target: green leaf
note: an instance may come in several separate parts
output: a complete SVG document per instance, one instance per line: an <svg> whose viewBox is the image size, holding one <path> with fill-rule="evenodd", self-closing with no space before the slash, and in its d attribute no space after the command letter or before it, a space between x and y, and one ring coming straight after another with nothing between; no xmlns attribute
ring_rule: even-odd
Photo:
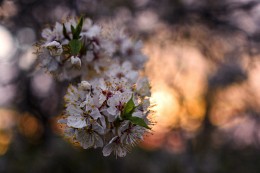
<svg viewBox="0 0 260 173"><path fill-rule="evenodd" d="M73 31L72 34L73 32L73 39L79 39L80 38L80 34L82 29L83 23L83 17L81 17L76 27Z"/></svg>
<svg viewBox="0 0 260 173"><path fill-rule="evenodd" d="M67 31L65 25L63 23L63 34L66 39L71 40L68 34L67 35Z"/></svg>
<svg viewBox="0 0 260 173"><path fill-rule="evenodd" d="M130 99L125 105L121 115L122 119L129 120L134 124L137 125L144 127L148 129L151 129L146 123L144 120L144 119L137 117L133 117L132 115L136 108L136 107L133 100L133 94L132 97Z"/></svg>
<svg viewBox="0 0 260 173"><path fill-rule="evenodd" d="M87 47L85 41L83 39L82 47L80 51L80 54L84 55L85 53L86 55Z"/></svg>
<svg viewBox="0 0 260 173"><path fill-rule="evenodd" d="M73 40L70 41L69 44L71 52L72 55L76 55L80 52L82 45L81 41L73 39Z"/></svg>
<svg viewBox="0 0 260 173"><path fill-rule="evenodd" d="M75 29L73 25L71 25L71 32L74 33L75 33ZM73 37L73 39L74 39L74 38Z"/></svg>
<svg viewBox="0 0 260 173"><path fill-rule="evenodd" d="M126 118L131 121L133 124L138 125L144 127L148 129L151 129L146 123L144 120L144 119L138 117L134 117L133 116Z"/></svg>
<svg viewBox="0 0 260 173"><path fill-rule="evenodd" d="M134 111L136 107L135 106L133 99L133 94L129 101L125 104L122 114L122 117L125 118L132 116L132 114Z"/></svg>

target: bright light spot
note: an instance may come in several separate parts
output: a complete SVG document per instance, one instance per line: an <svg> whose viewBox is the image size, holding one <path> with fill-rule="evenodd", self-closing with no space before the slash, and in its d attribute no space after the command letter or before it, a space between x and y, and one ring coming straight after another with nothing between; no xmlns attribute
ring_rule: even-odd
<svg viewBox="0 0 260 173"><path fill-rule="evenodd" d="M16 116L16 112L14 111L4 109L0 109L0 131L3 130L9 129L13 127L14 126L16 122L15 120Z"/></svg>
<svg viewBox="0 0 260 173"><path fill-rule="evenodd" d="M45 74L38 74L33 77L32 84L33 90L35 95L42 97L46 96L51 88L52 84L53 86L53 81L51 77L49 75Z"/></svg>
<svg viewBox="0 0 260 173"><path fill-rule="evenodd" d="M2 26L0 24L0 39L1 37L0 42L0 61L5 61L9 60L13 56L16 51L16 45L15 47L14 42L12 36L9 31Z"/></svg>
<svg viewBox="0 0 260 173"><path fill-rule="evenodd" d="M153 110L155 115L156 116L152 117L152 121L156 123L152 126L153 134L154 135L150 135L146 136L142 144L146 149L154 149L159 147L164 144L164 139L166 135L171 129L175 125L177 125L178 119L178 112L180 107L173 91L166 87L165 87L158 90L154 91L151 97L151 104L156 106L152 107L152 112Z"/></svg>
<svg viewBox="0 0 260 173"><path fill-rule="evenodd" d="M27 28L23 28L19 30L17 34L17 38L19 41L21 46L24 46L31 45L35 42L36 36L34 30L31 28L25 27Z"/></svg>
<svg viewBox="0 0 260 173"><path fill-rule="evenodd" d="M149 31L153 29L157 26L158 22L158 17L156 13L152 11L148 10L146 11L145 11L139 14L137 19L137 23L138 27L142 30Z"/></svg>
<svg viewBox="0 0 260 173"><path fill-rule="evenodd" d="M24 70L28 70L32 65L35 61L36 60L36 56L37 55L33 54L34 49L33 51L33 48L29 49L22 55L22 56L19 61L19 67Z"/></svg>
<svg viewBox="0 0 260 173"><path fill-rule="evenodd" d="M170 150L176 153L184 150L184 139L181 134L179 134L178 130L185 134L194 134L200 128L205 112L205 102L203 95L205 91L207 78L208 67L204 57L197 48L191 45L179 45L167 39L171 38L171 32L162 32L158 37L153 39L146 43L144 50L150 59L146 66L146 73L151 81L152 91L151 103L156 105L151 109L155 112L154 117L150 117L156 124L152 127L153 135L148 135L143 143L145 148L152 149L160 147L171 148ZM177 133L173 133L174 130Z"/></svg>
<svg viewBox="0 0 260 173"><path fill-rule="evenodd" d="M160 91L156 91L152 94L151 101L153 103L155 103L155 107L152 109L155 111L156 117L155 115L155 120L157 124L153 129L156 129L160 127L161 126L168 127L176 123L176 117L177 117L176 113L178 112L179 106L177 99L174 96L174 94L165 88Z"/></svg>
<svg viewBox="0 0 260 173"><path fill-rule="evenodd" d="M17 76L18 72L18 70L15 63L7 62L3 62L5 63L0 62L0 83L3 84L7 84L11 82L9 81L11 81Z"/></svg>
<svg viewBox="0 0 260 173"><path fill-rule="evenodd" d="M6 105L12 103L12 100L13 102L15 95L16 97L16 89L15 85L6 85L4 86L0 86L0 105Z"/></svg>

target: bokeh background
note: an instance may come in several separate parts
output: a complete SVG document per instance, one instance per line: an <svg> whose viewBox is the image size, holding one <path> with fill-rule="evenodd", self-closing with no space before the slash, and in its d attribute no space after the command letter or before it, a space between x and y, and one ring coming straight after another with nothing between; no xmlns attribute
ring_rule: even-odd
<svg viewBox="0 0 260 173"><path fill-rule="evenodd" d="M134 172L173 173L260 173L260 12L260 4L259 0L132 0L18 0L0 0L0 173L13 173L17 172L26 173L60 172L123 173ZM69 16L81 15L90 17L98 23L105 26L109 23L115 26L122 26L135 38L142 39L144 44L143 51L149 58L144 73L150 78L152 87L152 100L154 113L151 117L155 123L151 134L147 134L143 142L124 158L103 157L101 150L84 150L63 139L60 128L56 123L63 107L63 97L69 82L59 82L35 67L36 56L34 52L33 45L40 39L41 31L44 27L53 25L57 21L63 21Z"/></svg>

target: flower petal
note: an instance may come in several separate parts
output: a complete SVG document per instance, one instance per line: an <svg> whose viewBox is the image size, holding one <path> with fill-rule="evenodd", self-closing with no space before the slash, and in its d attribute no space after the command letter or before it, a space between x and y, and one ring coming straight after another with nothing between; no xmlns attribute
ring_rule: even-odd
<svg viewBox="0 0 260 173"><path fill-rule="evenodd" d="M78 128L82 128L86 126L87 126L85 119L86 118L81 117L83 116L78 115L76 116L71 116L67 117L67 125L70 127Z"/></svg>
<svg viewBox="0 0 260 173"><path fill-rule="evenodd" d="M110 155L113 150L114 146L114 143L110 143L108 144L103 148L102 153L103 151L103 156L105 156L105 157Z"/></svg>

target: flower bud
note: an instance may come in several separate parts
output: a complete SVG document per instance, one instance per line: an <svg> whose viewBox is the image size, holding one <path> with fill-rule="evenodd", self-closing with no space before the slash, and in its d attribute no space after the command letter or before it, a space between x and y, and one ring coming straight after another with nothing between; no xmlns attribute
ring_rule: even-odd
<svg viewBox="0 0 260 173"><path fill-rule="evenodd" d="M56 41L52 41L52 42L45 44L45 47L49 50L51 55L54 56L59 56L63 53L63 49L61 44L60 43Z"/></svg>
<svg viewBox="0 0 260 173"><path fill-rule="evenodd" d="M81 62L80 58L76 56L77 57L72 56L71 59L71 63L75 66L79 68L81 67Z"/></svg>
<svg viewBox="0 0 260 173"><path fill-rule="evenodd" d="M80 85L78 86L84 90L90 90L91 88L91 84L89 82L85 81L81 81Z"/></svg>

